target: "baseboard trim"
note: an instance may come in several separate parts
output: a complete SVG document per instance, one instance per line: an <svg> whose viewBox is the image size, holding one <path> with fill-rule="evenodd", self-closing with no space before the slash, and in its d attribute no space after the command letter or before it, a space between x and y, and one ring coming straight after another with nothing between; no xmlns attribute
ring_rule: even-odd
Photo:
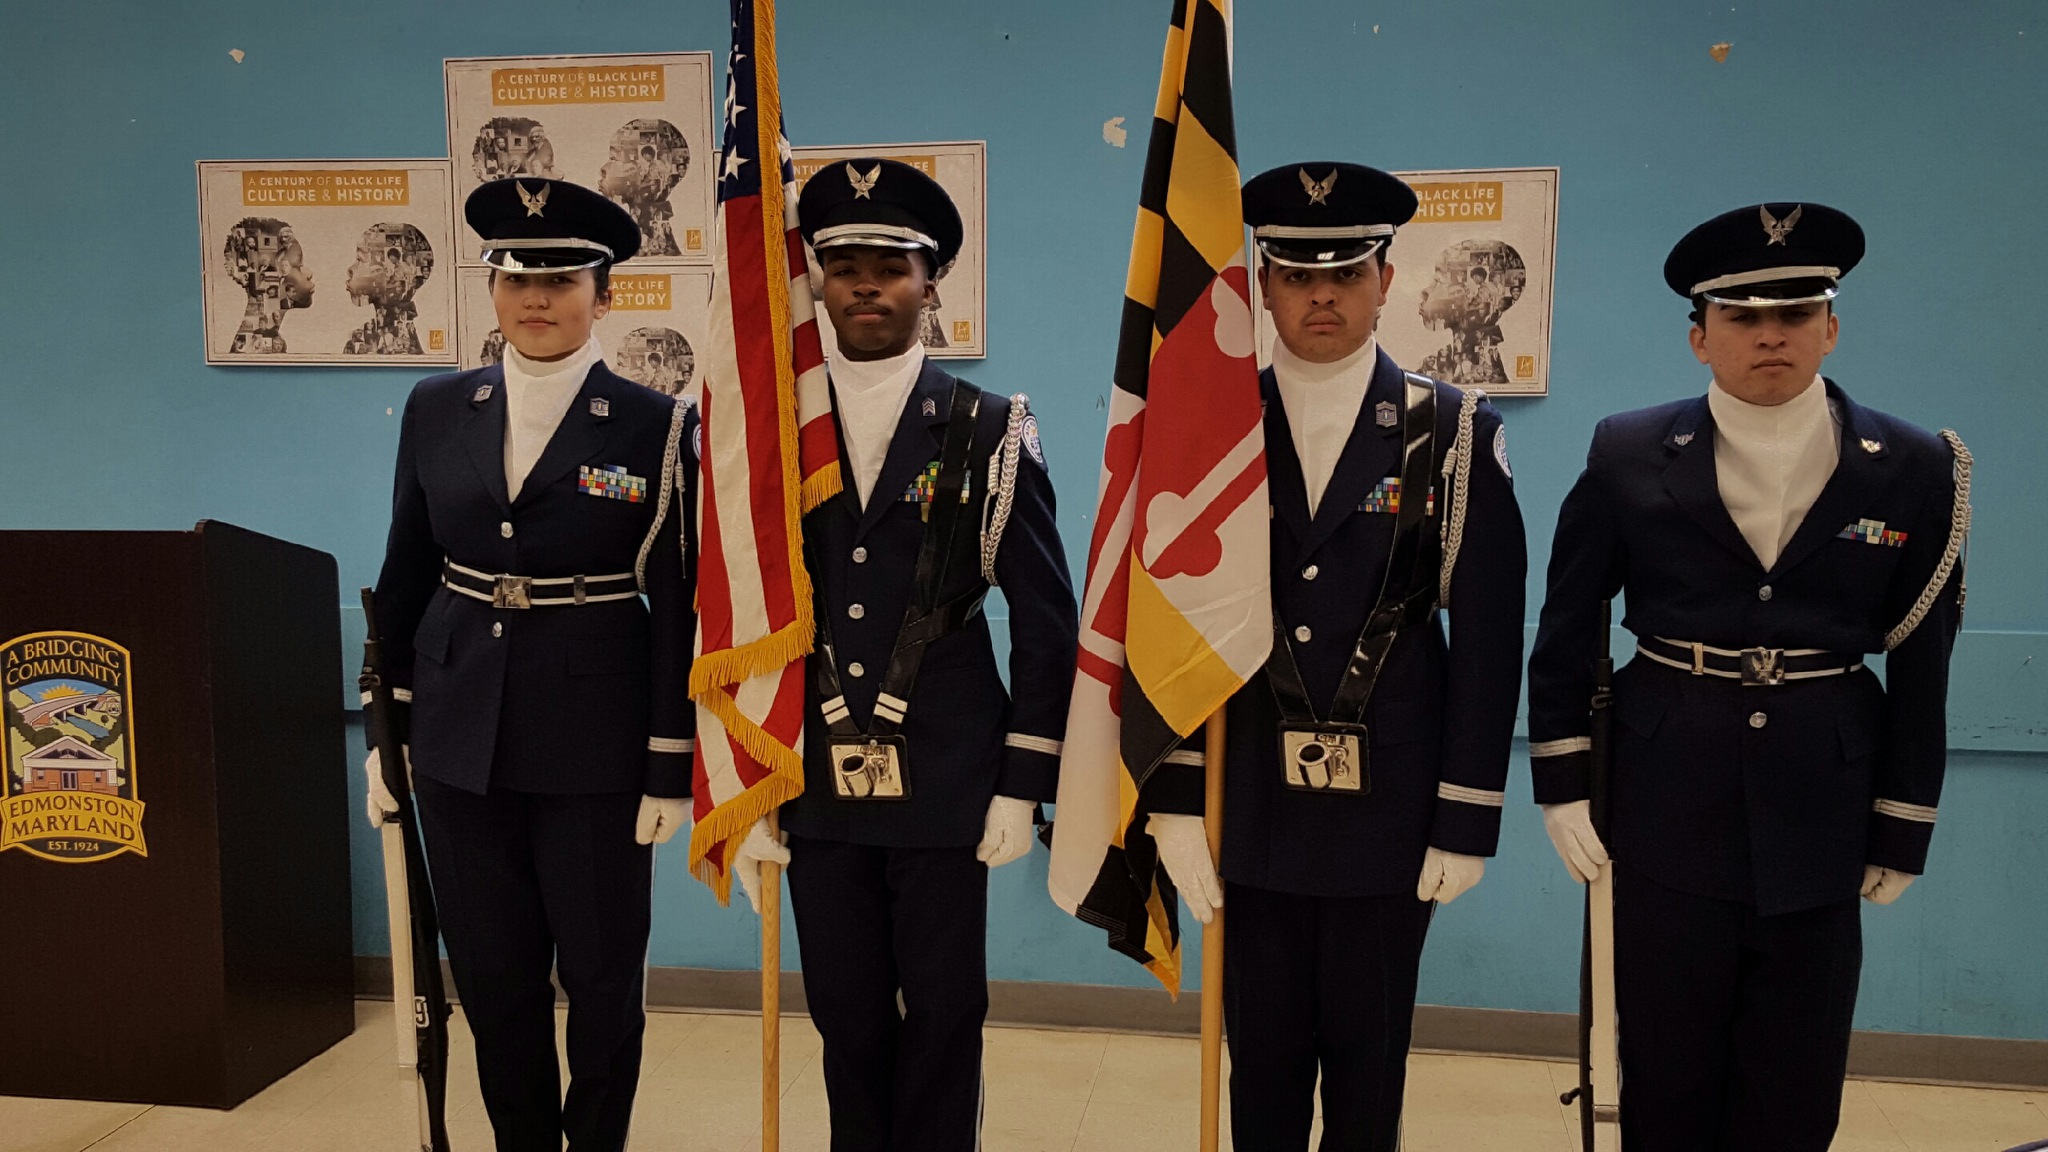
<svg viewBox="0 0 2048 1152"><path fill-rule="evenodd" d="M1852 1035L1849 1070L1857 1078L1999 1088L2048 1088L2048 1041L1858 1031ZM1176 1002L1156 989L991 980L989 1021L992 1025L1190 1036L1199 1033L1199 997L1190 993ZM1412 1044L1417 1051L1559 1061L1577 1059L1577 1017L1568 1014L1430 1005L1416 1007ZM757 972L675 967L650 968L646 1001L651 1009L752 1014L760 1010L760 980ZM388 957L355 957L356 993L363 999L390 999L392 982ZM782 973L781 1001L785 1014L807 1014L800 972Z"/></svg>

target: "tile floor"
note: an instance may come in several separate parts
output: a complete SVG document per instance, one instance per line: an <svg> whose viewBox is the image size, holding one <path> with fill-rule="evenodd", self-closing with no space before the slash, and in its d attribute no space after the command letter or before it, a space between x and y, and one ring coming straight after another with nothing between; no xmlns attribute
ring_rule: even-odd
<svg viewBox="0 0 2048 1152"><path fill-rule="evenodd" d="M0 1097L0 1152L414 1152L414 1092L410 1073L396 1067L388 1003L359 1002L357 1032L233 1112ZM987 1037L985 1147L991 1152L1185 1152L1197 1146L1198 1047L1194 1039L991 1028ZM758 1148L758 1018L659 1012L650 1017L632 1149L636 1152L738 1152ZM1569 1064L1418 1054L1411 1061L1406 1138L1407 1152L1574 1152L1576 1119L1556 1102L1576 1072ZM1848 1084L1835 1152L1994 1152L2048 1136L2048 1092L1995 1091L1856 1081ZM806 1018L785 1019L783 1046L783 1148L795 1152L825 1149L828 1128L817 1036ZM456 1152L487 1152L491 1132L478 1100L470 1039L457 1012L451 1058L451 1139Z"/></svg>

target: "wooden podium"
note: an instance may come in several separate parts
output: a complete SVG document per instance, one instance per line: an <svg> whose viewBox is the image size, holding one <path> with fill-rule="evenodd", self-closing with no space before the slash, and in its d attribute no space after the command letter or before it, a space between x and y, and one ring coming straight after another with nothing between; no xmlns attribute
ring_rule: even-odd
<svg viewBox="0 0 2048 1152"><path fill-rule="evenodd" d="M0 532L0 913L0 1093L231 1108L352 1032L352 941L337 571L332 556L217 522L202 522L189 532Z"/></svg>

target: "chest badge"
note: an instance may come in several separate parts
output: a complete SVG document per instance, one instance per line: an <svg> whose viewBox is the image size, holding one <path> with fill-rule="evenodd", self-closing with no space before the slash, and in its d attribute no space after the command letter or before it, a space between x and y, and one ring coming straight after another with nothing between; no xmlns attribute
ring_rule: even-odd
<svg viewBox="0 0 2048 1152"><path fill-rule="evenodd" d="M1837 538L1897 548L1903 546L1908 538L1908 532L1887 530L1883 521L1865 518L1850 524L1837 534Z"/></svg>
<svg viewBox="0 0 2048 1152"><path fill-rule="evenodd" d="M649 482L645 478L631 474L625 467L616 465L594 468L586 465L579 467L578 489L584 494L634 503L646 502Z"/></svg>
<svg viewBox="0 0 2048 1152"><path fill-rule="evenodd" d="M485 383L478 386L472 394L472 403L480 403L488 401L493 393L493 384Z"/></svg>
<svg viewBox="0 0 2048 1152"><path fill-rule="evenodd" d="M598 397L592 397L589 401L588 409L591 417L608 418L610 414L610 404L608 398Z"/></svg>
<svg viewBox="0 0 2048 1152"><path fill-rule="evenodd" d="M1389 401L1382 401L1375 405L1374 414L1375 426L1382 428L1392 428L1398 423L1398 410L1396 405Z"/></svg>
<svg viewBox="0 0 2048 1152"><path fill-rule="evenodd" d="M1388 476L1381 480L1358 506L1358 512L1398 514L1401 506L1401 479L1397 476ZM1433 488L1427 495L1425 515L1435 515L1435 494Z"/></svg>

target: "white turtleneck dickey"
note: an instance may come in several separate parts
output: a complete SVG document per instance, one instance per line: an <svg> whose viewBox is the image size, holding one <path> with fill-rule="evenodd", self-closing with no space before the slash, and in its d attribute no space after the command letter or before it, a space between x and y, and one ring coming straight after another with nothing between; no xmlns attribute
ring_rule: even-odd
<svg viewBox="0 0 2048 1152"><path fill-rule="evenodd" d="M829 372L836 399L836 413L860 503L865 508L886 458L889 446L913 387L924 366L926 356L923 344L914 344L902 355L879 360L857 361L841 356L831 360Z"/></svg>
<svg viewBox="0 0 2048 1152"><path fill-rule="evenodd" d="M1296 454L1300 461L1310 514L1314 516L1353 431L1376 369L1377 343L1375 336L1348 357L1329 363L1312 363L1295 356L1282 341L1275 341L1272 353L1272 366Z"/></svg>
<svg viewBox="0 0 2048 1152"><path fill-rule="evenodd" d="M503 367L507 407L503 455L508 497L516 500L526 479L582 387L591 367L602 359L603 351L594 335L578 351L557 361L539 361L526 357L508 343L504 349Z"/></svg>
<svg viewBox="0 0 2048 1152"><path fill-rule="evenodd" d="M1824 382L1819 376L1797 396L1781 404L1766 406L1743 401L1714 382L1707 397L1715 426L1715 463L1718 489L1729 514L1765 569L1773 567L1833 474L1839 459L1839 422L1828 399Z"/></svg>

